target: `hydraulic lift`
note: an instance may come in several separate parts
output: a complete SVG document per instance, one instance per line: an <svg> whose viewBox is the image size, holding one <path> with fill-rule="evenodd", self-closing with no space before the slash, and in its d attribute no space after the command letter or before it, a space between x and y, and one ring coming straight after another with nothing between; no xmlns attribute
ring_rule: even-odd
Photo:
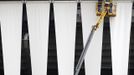
<svg viewBox="0 0 134 75"><path fill-rule="evenodd" d="M98 0L98 2L96 4L96 15L99 16L100 16L97 21L96 25L93 25L92 29L87 41L85 46L78 61L78 65L77 63L75 70L74 75L78 75L81 68L83 62L86 54L89 46L90 46L91 41L96 30L100 27L101 23L104 19L106 17L112 17L116 16L116 6L113 2L112 0Z"/></svg>

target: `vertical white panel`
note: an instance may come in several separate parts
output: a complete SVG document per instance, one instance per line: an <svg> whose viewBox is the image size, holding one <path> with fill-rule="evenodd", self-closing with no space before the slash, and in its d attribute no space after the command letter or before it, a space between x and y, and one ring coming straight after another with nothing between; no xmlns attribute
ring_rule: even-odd
<svg viewBox="0 0 134 75"><path fill-rule="evenodd" d="M48 53L47 55L48 49L48 36L49 20L49 14L50 4L46 2L27 2L27 9L28 19L29 31L30 47L31 55L32 71L32 75L46 75L47 71L47 57Z"/></svg>
<svg viewBox="0 0 134 75"><path fill-rule="evenodd" d="M103 30L103 26L101 25L100 27L95 33L92 40L87 52L85 59L85 66L86 70L84 71L86 71L86 75L100 75L101 63L101 59L102 43L102 35L103 31L101 30ZM84 47L86 43L89 35L91 31L93 24L94 26L97 20L96 11L96 2L82 2L81 5L82 19L83 31Z"/></svg>
<svg viewBox="0 0 134 75"><path fill-rule="evenodd" d="M76 15L77 7L77 3L73 2L75 3L71 2L69 3L65 2L67 3L61 2L55 2L54 5L55 18L56 36L57 45L58 61L59 75L73 75L74 71L73 73L74 69L74 59L75 43L75 39L76 23Z"/></svg>
<svg viewBox="0 0 134 75"><path fill-rule="evenodd" d="M21 56L21 33L22 25L21 27L22 23L22 3L20 2L0 2L0 17L2 32L2 41L3 49L4 65L4 74L7 75L20 75L20 62L21 58L20 60Z"/></svg>
<svg viewBox="0 0 134 75"><path fill-rule="evenodd" d="M117 16L110 19L111 35L112 55L113 72L113 75L127 75L128 73L128 63L129 53L129 49L130 33L131 24L132 8L132 3L130 2L117 2Z"/></svg>

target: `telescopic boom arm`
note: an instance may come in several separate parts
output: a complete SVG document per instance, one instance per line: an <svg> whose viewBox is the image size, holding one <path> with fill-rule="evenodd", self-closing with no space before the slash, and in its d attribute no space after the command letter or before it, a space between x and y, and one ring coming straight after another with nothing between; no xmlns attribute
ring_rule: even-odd
<svg viewBox="0 0 134 75"><path fill-rule="evenodd" d="M97 21L96 25L94 25L89 36L85 46L78 61L78 65L77 63L75 70L74 75L78 75L83 62L86 54L89 46L93 37L93 36L95 32L100 26L102 22L103 21L105 16L110 16L108 17L113 16L115 16L115 12L116 12L114 8L113 10L113 7L112 0L108 1L109 0L105 0L103 1L101 0L101 3L100 0L99 0L97 4L97 15L100 16L98 20ZM111 5L112 3L112 7ZM101 12L100 10L101 8Z"/></svg>

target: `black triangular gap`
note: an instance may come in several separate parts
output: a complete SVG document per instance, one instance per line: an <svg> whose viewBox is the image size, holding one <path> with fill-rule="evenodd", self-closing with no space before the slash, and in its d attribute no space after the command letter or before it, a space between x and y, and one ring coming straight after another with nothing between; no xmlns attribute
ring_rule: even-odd
<svg viewBox="0 0 134 75"><path fill-rule="evenodd" d="M130 46L129 51L129 58L128 71L128 75L134 75L134 23L132 18L131 29L130 40L130 44L129 48ZM134 9L134 5L133 3L133 7ZM132 11L132 13L133 13L133 12Z"/></svg>
<svg viewBox="0 0 134 75"><path fill-rule="evenodd" d="M30 55L30 51L29 38L28 25L27 14L26 5L27 4L23 3L23 8L22 21L22 33L21 46L21 75L32 75L31 62Z"/></svg>
<svg viewBox="0 0 134 75"><path fill-rule="evenodd" d="M110 26L109 17L105 17L104 21L103 32L103 36L102 49L102 56L101 69L101 75L112 75L112 65L111 52L111 43L110 30Z"/></svg>
<svg viewBox="0 0 134 75"><path fill-rule="evenodd" d="M1 28L1 23L0 25L0 75L4 75L4 70L3 57L3 50L2 47L3 49L2 45L2 41Z"/></svg>
<svg viewBox="0 0 134 75"><path fill-rule="evenodd" d="M56 41L55 28L54 14L54 10L53 3L51 3L50 6L50 12L49 17L50 15L49 24L49 36L48 49L48 57L47 70L47 75L58 75L58 69L57 58L57 54Z"/></svg>
<svg viewBox="0 0 134 75"><path fill-rule="evenodd" d="M78 62L78 61L83 49L83 38L82 27L81 14L81 7L80 9L81 5L79 2L77 5L77 17L76 30L76 34L75 47L75 67L74 65L75 69L77 64ZM85 75L85 68L84 61L81 68L81 69L79 73L79 75Z"/></svg>

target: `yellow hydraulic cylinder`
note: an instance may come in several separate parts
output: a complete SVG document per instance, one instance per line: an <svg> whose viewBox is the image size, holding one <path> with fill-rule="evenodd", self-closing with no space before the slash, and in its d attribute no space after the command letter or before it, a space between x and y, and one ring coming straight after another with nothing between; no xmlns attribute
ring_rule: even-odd
<svg viewBox="0 0 134 75"><path fill-rule="evenodd" d="M105 15L106 17L107 11L103 11L100 16L98 20L97 21L96 25L95 25L97 30L98 27L99 29L99 25L100 27L102 20L103 22Z"/></svg>

